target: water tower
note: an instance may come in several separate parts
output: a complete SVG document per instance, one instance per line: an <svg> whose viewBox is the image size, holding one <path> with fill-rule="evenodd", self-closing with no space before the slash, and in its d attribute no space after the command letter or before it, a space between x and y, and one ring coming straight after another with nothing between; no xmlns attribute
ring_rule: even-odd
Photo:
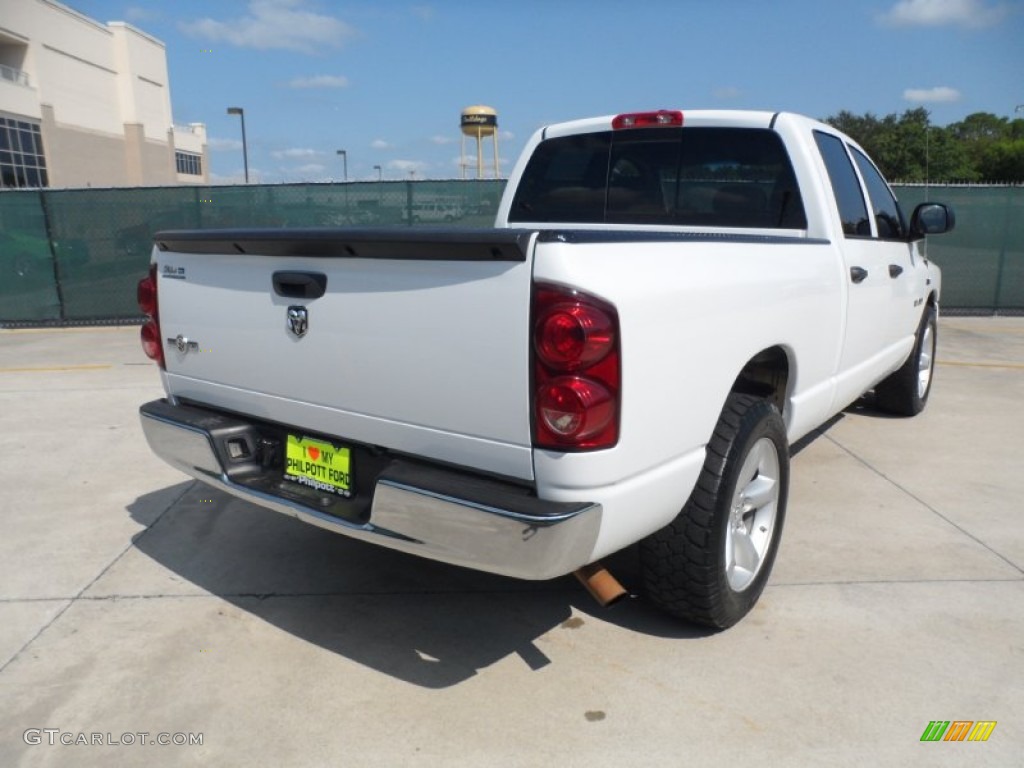
<svg viewBox="0 0 1024 768"><path fill-rule="evenodd" d="M461 152L461 163L462 175L464 179L467 165L466 158L466 137L475 137L476 141L477 167L477 178L482 179L484 175L483 142L484 137L492 137L494 154L494 178L499 178L498 138L497 131L497 113L493 108L480 105L468 107L462 110L461 115L462 147Z"/></svg>

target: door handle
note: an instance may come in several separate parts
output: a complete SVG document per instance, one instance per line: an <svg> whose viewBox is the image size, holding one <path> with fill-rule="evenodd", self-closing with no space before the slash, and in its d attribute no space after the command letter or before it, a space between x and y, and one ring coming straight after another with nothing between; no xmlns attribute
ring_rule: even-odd
<svg viewBox="0 0 1024 768"><path fill-rule="evenodd" d="M901 266L894 264L890 264L888 267L889 274L891 278L896 278L902 274L904 270Z"/></svg>
<svg viewBox="0 0 1024 768"><path fill-rule="evenodd" d="M327 276L321 273L307 272L277 271L273 273L272 278L273 289L277 295L287 298L304 299L318 299L326 293Z"/></svg>
<svg viewBox="0 0 1024 768"><path fill-rule="evenodd" d="M867 270L858 266L853 266L850 270L851 279L853 283L858 284L867 278L868 274Z"/></svg>

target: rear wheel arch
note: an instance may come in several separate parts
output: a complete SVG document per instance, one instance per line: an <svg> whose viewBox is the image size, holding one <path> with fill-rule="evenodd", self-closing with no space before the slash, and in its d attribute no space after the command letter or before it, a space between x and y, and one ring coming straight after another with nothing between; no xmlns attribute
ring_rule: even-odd
<svg viewBox="0 0 1024 768"><path fill-rule="evenodd" d="M791 379L794 371L789 352L782 345L775 345L761 351L748 360L735 379L730 390L732 393L753 395L766 399L774 405L782 416L786 415L786 403Z"/></svg>

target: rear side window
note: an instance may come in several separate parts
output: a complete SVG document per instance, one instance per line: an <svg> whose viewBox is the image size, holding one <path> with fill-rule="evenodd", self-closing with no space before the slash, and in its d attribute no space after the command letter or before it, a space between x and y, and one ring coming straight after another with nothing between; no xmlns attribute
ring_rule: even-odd
<svg viewBox="0 0 1024 768"><path fill-rule="evenodd" d="M867 187L868 194L875 219L878 237L884 239L905 239L907 232L907 226L901 210L889 187L873 163L860 151L852 149L853 156Z"/></svg>
<svg viewBox="0 0 1024 768"><path fill-rule="evenodd" d="M541 143L536 149L517 190L510 217L511 221L551 221L593 223L604 221L605 189L611 140L611 132L555 138Z"/></svg>
<svg viewBox="0 0 1024 768"><path fill-rule="evenodd" d="M844 235L871 237L870 223L860 184L843 142L833 135L815 131L815 139L827 170L837 203Z"/></svg>
<svg viewBox="0 0 1024 768"><path fill-rule="evenodd" d="M806 218L791 164L780 139L773 131L757 129L707 128L658 129L598 133L552 139L540 144L527 167L513 201L510 221L683 225L760 228L806 228Z"/></svg>

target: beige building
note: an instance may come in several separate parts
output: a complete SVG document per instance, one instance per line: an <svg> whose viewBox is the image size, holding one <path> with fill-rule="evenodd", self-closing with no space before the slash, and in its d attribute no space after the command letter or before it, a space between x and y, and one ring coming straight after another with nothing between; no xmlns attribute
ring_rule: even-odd
<svg viewBox="0 0 1024 768"><path fill-rule="evenodd" d="M205 125L197 123L182 127L173 125L165 44L124 22L99 23L54 0L0 0L0 187L102 187L151 186L207 183L209 178Z"/></svg>

